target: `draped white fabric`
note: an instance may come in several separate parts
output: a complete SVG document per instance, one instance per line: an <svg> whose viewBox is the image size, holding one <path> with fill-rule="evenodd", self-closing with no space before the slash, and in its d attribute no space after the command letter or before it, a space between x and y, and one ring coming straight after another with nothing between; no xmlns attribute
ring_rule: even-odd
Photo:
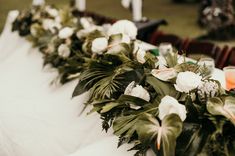
<svg viewBox="0 0 235 156"><path fill-rule="evenodd" d="M42 55L37 49L33 48L29 42L18 36L18 34L11 32L11 23L18 13L13 11L9 13L6 25L0 37L0 123L0 155L3 156L90 156L94 155L111 156L132 156L134 152L126 152L132 146L126 145L117 149L117 144L118 138L109 133L102 132L101 126L101 122L97 114L86 115L86 111L81 114L80 113L83 108L83 103L86 101L88 93L73 99L71 99L72 92L77 82L77 80L62 86L54 85L50 85L50 82L56 78L57 74L56 70L42 67L43 61ZM222 82L223 87L224 85L223 72L216 69L214 77ZM154 155L150 153L149 155Z"/></svg>
<svg viewBox="0 0 235 156"><path fill-rule="evenodd" d="M56 78L57 74L56 70L49 68L43 69L42 65L43 61L42 54L36 49L31 47L31 44L16 34L11 32L11 24L13 12L11 12L0 39L0 59L1 57L0 70L1 71L0 80L0 155L7 156L64 156L72 153L78 149L84 147L101 139L110 135L102 132L99 116L95 114L87 116L85 112L78 116L83 108L83 104L86 100L87 94L71 99L72 92L77 82L77 80L62 86L54 85L50 85L50 82Z"/></svg>

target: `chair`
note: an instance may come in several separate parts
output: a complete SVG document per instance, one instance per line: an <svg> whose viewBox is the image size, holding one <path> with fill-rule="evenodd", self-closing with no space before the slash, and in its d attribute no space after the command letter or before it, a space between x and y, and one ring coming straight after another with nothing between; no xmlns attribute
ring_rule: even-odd
<svg viewBox="0 0 235 156"><path fill-rule="evenodd" d="M225 64L224 62L223 67L228 66L235 66L235 47L233 47L229 52L226 59Z"/></svg>
<svg viewBox="0 0 235 156"><path fill-rule="evenodd" d="M210 57L214 59L215 61L215 66L218 67L219 63L219 59L221 55L222 52L220 48L212 43L208 42L202 42L196 41L192 40L194 41L189 41L189 43L184 47L183 51L187 52L186 53L186 56L198 55Z"/></svg>
<svg viewBox="0 0 235 156"><path fill-rule="evenodd" d="M159 26L166 25L168 24L166 20L162 19L157 19L159 20L150 20L138 22L135 22L136 27L137 25L138 31L137 39L147 42L148 42L150 37L152 36L153 32L157 31L159 27Z"/></svg>
<svg viewBox="0 0 235 156"><path fill-rule="evenodd" d="M231 51L229 50L229 46L228 45L224 46L224 48L222 50L221 54L219 58L218 64L218 68L222 69L225 65L229 56L229 55Z"/></svg>
<svg viewBox="0 0 235 156"><path fill-rule="evenodd" d="M173 46L178 50L180 51L181 50L181 46L183 42L183 40L179 37L177 35L171 34L164 34L164 33L160 31L156 31L151 37L150 39L150 43L154 45L159 45L160 43L167 42L172 44L172 46Z"/></svg>
<svg viewBox="0 0 235 156"><path fill-rule="evenodd" d="M235 47L233 47L230 52L230 56L228 60L228 65L230 65L235 66Z"/></svg>

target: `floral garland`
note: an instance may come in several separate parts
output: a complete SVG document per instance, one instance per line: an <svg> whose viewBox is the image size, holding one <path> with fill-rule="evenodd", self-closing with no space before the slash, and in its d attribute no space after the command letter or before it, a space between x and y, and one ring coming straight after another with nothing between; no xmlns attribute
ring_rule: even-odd
<svg viewBox="0 0 235 156"><path fill-rule="evenodd" d="M185 58L175 53L169 53L166 57L158 56L151 51L146 51L136 39L137 29L132 22L124 20L117 22L111 26L107 25L99 26L95 25L91 18L80 18L80 21L71 14L69 9L66 13L50 6L34 7L29 11L20 14L13 25L13 30L18 30L22 36L26 36L30 40L38 47L45 56L45 64L51 64L60 71L62 84L74 78L78 78L79 82L74 91L73 97L78 96L89 90L90 96L86 105L93 105L91 112L98 112L103 120L102 126L105 131L112 127L115 135L119 136L118 146L127 143L135 145L131 150L137 150L136 156L145 155L147 150L150 148L154 151L156 155L169 156L179 155L182 156L209 155L220 156L230 156L235 155L235 95L233 91L225 91L221 86L219 82L210 78L206 73L206 67L201 67L196 63L187 62ZM60 13L63 12L63 16L59 16L56 12ZM59 17L65 20L58 20L58 17Z"/></svg>

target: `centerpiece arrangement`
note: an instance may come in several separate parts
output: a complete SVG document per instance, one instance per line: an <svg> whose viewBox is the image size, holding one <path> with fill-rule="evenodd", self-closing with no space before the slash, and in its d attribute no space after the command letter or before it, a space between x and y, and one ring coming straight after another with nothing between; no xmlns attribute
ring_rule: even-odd
<svg viewBox="0 0 235 156"><path fill-rule="evenodd" d="M132 22L125 20L118 21L112 25L107 25L97 26L91 18L86 18L74 17L69 9L65 11L49 6L35 6L28 11L20 13L13 25L13 30L17 30L21 36L25 36L29 40L44 54L45 64L49 64L58 69L60 77L61 83L65 83L73 79L78 78L79 82L74 91L73 97L78 96L88 91L89 93L89 99L84 106L93 105L91 112L96 112L100 114L103 129L107 131L112 127L115 135L119 136L118 146L128 143L134 146L129 150L136 150L136 156L146 155L147 150L152 149L157 156L172 156L176 155L181 156L209 155L220 156L230 156L235 155L235 99L234 92L224 90L218 81L211 79L208 74L206 66L200 66L196 63L188 62L186 58L177 54L177 52L168 53L163 56L158 56L158 53L151 50L147 50L142 45L140 41L136 40L137 29Z"/></svg>

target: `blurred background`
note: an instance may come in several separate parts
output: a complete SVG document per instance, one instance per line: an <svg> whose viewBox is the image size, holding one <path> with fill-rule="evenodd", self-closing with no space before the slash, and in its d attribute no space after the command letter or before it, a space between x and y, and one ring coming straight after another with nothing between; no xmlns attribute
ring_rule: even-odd
<svg viewBox="0 0 235 156"><path fill-rule="evenodd" d="M162 26L158 29L168 33L170 33L178 35L182 37L194 38L206 33L204 29L200 28L197 23L198 18L199 14L198 15L199 9L199 3L173 3L172 0L144 0L143 7L143 15L150 19L165 19L169 24L166 26ZM131 19L131 13L129 10L125 9L121 6L120 0L87 0L87 10L90 11L118 19ZM0 0L0 32L4 25L7 14L10 11L15 9L20 10L26 9L30 7L32 0ZM70 0L46 0L46 2L50 4L54 4L59 7L69 5ZM226 42L227 45L235 45L235 40L227 41ZM215 43L222 46L226 43L222 41L212 41Z"/></svg>

